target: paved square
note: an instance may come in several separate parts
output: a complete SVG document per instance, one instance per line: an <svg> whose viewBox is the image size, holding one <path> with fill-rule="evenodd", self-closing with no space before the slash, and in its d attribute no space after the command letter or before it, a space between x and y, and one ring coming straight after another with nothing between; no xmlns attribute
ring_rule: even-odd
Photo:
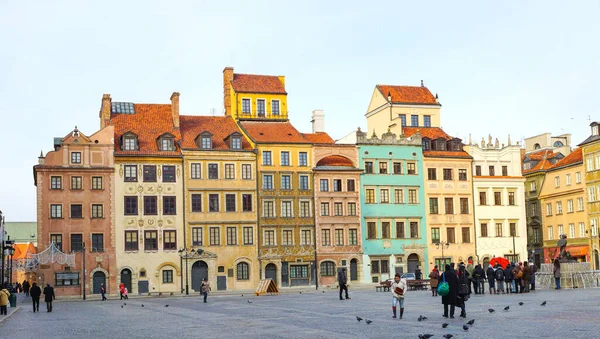
<svg viewBox="0 0 600 339"><path fill-rule="evenodd" d="M336 291L295 293L259 297L244 295L210 296L208 304L203 304L200 297L145 298L128 300L125 307L120 300L56 302L52 313L45 312L45 304L41 302L40 313L32 313L30 303L20 303L21 309L0 326L0 337L21 338L193 338L217 337L274 338L418 338L418 334L430 333L439 338L448 332L456 338L566 338L594 338L599 336L598 312L600 289L548 291L539 291L518 295L474 295L467 303L467 320L475 319L475 324L465 333L461 326L467 321L460 319L443 319L441 300L430 296L430 292L409 292L406 300L404 320L391 319L391 294L365 290L351 290L352 300L339 301ZM373 320L371 325L356 321L355 316ZM428 317L427 321L417 322L419 314ZM443 321L451 324L445 329L440 328ZM497 312L490 314L487 308L494 308ZM511 306L508 312L503 311L504 306ZM548 301L545 307L540 306L542 301ZM525 302L523 306L518 305L519 301Z"/></svg>

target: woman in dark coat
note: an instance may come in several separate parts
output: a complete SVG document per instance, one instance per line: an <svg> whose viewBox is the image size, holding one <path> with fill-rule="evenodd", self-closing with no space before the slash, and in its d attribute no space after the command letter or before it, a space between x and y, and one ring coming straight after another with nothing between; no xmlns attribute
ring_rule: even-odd
<svg viewBox="0 0 600 339"><path fill-rule="evenodd" d="M445 296L442 297L442 303L444 306L444 312L443 317L448 318L448 305L450 305L450 318L454 318L455 306L457 302L458 288L458 282L456 274L454 270L449 265L445 265L445 271L442 275L440 279L440 283L444 281L448 283L449 289L449 293Z"/></svg>

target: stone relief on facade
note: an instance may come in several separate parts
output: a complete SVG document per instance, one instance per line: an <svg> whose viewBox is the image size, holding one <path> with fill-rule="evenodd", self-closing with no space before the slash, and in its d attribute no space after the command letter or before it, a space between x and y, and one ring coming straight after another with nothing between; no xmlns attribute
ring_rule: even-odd
<svg viewBox="0 0 600 339"><path fill-rule="evenodd" d="M379 139L374 130L371 139L367 137L365 132L362 132L359 127L356 132L357 140L357 144L364 144L387 145L405 145L422 146L422 142L420 132L418 132L414 135L407 138L402 135L398 136L395 134L390 132L390 128L387 133L382 134L381 140Z"/></svg>
<svg viewBox="0 0 600 339"><path fill-rule="evenodd" d="M121 164L119 167L119 173L120 177L123 177L124 173L123 165Z"/></svg>
<svg viewBox="0 0 600 339"><path fill-rule="evenodd" d="M262 249L260 257L264 259L276 258L280 258L284 256L307 256L314 255L314 247L310 246L294 246L292 247L277 247L265 249Z"/></svg>
<svg viewBox="0 0 600 339"><path fill-rule="evenodd" d="M158 227L162 227L163 225L163 220L161 219L159 219L157 223Z"/></svg>

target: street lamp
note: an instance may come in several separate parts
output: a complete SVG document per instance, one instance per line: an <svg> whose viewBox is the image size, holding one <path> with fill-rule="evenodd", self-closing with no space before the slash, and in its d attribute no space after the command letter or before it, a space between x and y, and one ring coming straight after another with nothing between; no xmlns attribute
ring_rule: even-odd
<svg viewBox="0 0 600 339"><path fill-rule="evenodd" d="M188 259L193 258L197 255L201 255L204 251L201 249L197 249L199 250L192 249L189 251L185 248L178 250L178 254L180 257L180 267L184 268L183 267L183 261L185 258L185 289L186 295L189 295L189 290L188 263ZM181 284L181 290L183 294L183 280L180 280ZM183 273L182 276L183 278Z"/></svg>
<svg viewBox="0 0 600 339"><path fill-rule="evenodd" d="M13 262L13 256L15 251L14 247L10 246L6 246L8 247L9 263L9 282L12 286L12 273L13 265L12 260Z"/></svg>
<svg viewBox="0 0 600 339"><path fill-rule="evenodd" d="M442 265L445 265L445 262L446 260L444 256L444 247L449 248L450 244L449 242L438 242L435 244L436 248L436 249L440 249L441 246L442 254L442 258L443 262Z"/></svg>

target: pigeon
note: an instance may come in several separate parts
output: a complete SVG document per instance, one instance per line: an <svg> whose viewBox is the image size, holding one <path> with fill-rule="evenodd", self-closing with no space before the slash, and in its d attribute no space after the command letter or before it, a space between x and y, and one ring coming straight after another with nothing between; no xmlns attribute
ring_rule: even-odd
<svg viewBox="0 0 600 339"><path fill-rule="evenodd" d="M491 313L495 312L495 310L490 308L489 310L488 308L489 313Z"/></svg>
<svg viewBox="0 0 600 339"><path fill-rule="evenodd" d="M451 334L446 334L442 336L445 337L443 338L449 339L453 337L453 335Z"/></svg>
<svg viewBox="0 0 600 339"><path fill-rule="evenodd" d="M510 307L511 306L506 306L504 309L504 311L508 311Z"/></svg>
<svg viewBox="0 0 600 339"><path fill-rule="evenodd" d="M518 306L521 306L525 303L522 302L517 303L520 305Z"/></svg>
<svg viewBox="0 0 600 339"><path fill-rule="evenodd" d="M144 304L141 304L141 307L144 307Z"/></svg>
<svg viewBox="0 0 600 339"><path fill-rule="evenodd" d="M300 290L299 294L303 293L301 292Z"/></svg>
<svg viewBox="0 0 600 339"><path fill-rule="evenodd" d="M252 303L252 301L248 300L247 301L248 303Z"/></svg>
<svg viewBox="0 0 600 339"><path fill-rule="evenodd" d="M322 293L325 293L325 291L322 291Z"/></svg>
<svg viewBox="0 0 600 339"><path fill-rule="evenodd" d="M467 322L468 325L473 325L475 321L475 319L473 319Z"/></svg>
<svg viewBox="0 0 600 339"><path fill-rule="evenodd" d="M432 334L419 334L418 338L419 337L421 339L428 339L432 337L434 335Z"/></svg>
<svg viewBox="0 0 600 339"><path fill-rule="evenodd" d="M365 319L366 324L368 324L368 325L372 323L372 321L367 319L366 321Z"/></svg>
<svg viewBox="0 0 600 339"><path fill-rule="evenodd" d="M419 322L422 321L429 319L428 318L421 315L420 315L418 319Z"/></svg>
<svg viewBox="0 0 600 339"><path fill-rule="evenodd" d="M121 309L122 308L125 306L121 305Z"/></svg>
<svg viewBox="0 0 600 339"><path fill-rule="evenodd" d="M169 307L168 303L166 306L165 304L165 307Z"/></svg>
<svg viewBox="0 0 600 339"><path fill-rule="evenodd" d="M470 328L466 325L463 325L463 329L464 331L468 331L469 329Z"/></svg>
<svg viewBox="0 0 600 339"><path fill-rule="evenodd" d="M443 323L442 326L442 328L446 328L449 324L447 323Z"/></svg>
<svg viewBox="0 0 600 339"><path fill-rule="evenodd" d="M127 305L125 302L124 305Z"/></svg>
<svg viewBox="0 0 600 339"><path fill-rule="evenodd" d="M541 306L545 306L546 305L546 301L544 301L541 305Z"/></svg>
<svg viewBox="0 0 600 339"><path fill-rule="evenodd" d="M363 318L357 316L356 319L359 323L361 320L362 322Z"/></svg>
<svg viewBox="0 0 600 339"><path fill-rule="evenodd" d="M243 295L242 293L241 297L245 296Z"/></svg>

